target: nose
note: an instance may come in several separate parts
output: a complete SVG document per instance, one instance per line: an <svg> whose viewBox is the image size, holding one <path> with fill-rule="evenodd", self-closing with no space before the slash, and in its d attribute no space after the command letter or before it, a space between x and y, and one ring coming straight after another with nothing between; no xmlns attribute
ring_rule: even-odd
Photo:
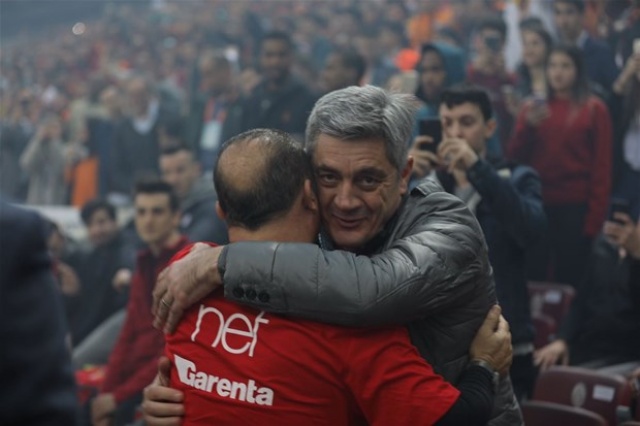
<svg viewBox="0 0 640 426"><path fill-rule="evenodd" d="M456 122L452 122L448 128L449 137L457 138L461 138L463 137L462 128L460 124Z"/></svg>
<svg viewBox="0 0 640 426"><path fill-rule="evenodd" d="M356 209L360 207L361 203L358 197L357 198L356 190L350 182L342 183L338 188L336 196L334 198L334 204L336 208L342 211L350 211Z"/></svg>

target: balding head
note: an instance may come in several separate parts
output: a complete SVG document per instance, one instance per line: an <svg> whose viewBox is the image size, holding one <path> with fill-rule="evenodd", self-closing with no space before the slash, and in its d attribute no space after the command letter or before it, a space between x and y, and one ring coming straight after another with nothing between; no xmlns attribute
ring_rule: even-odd
<svg viewBox="0 0 640 426"><path fill-rule="evenodd" d="M286 133L277 130L263 129L255 129L241 134L225 142L220 152L214 174L214 181L220 206L226 217L227 223L231 226L238 226L251 230L255 230L270 221L285 216L290 210L303 191L305 180L313 179L310 161L301 145Z"/></svg>

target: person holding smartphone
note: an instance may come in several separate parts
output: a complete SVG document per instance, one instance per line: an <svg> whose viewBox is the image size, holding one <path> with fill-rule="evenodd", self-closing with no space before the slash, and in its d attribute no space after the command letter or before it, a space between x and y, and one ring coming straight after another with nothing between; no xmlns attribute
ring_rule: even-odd
<svg viewBox="0 0 640 426"><path fill-rule="evenodd" d="M499 303L511 327L514 356L510 373L515 393L519 400L530 396L536 375L533 364L533 342L534 336L525 276L525 265L526 251L546 229L546 220L542 204L540 179L535 171L528 167L502 161L494 162L487 160L487 142L497 129L488 93L482 89L468 84L455 86L443 92L439 111L442 127L441 142L433 152L435 175L446 191L459 197L475 215L485 236L493 269Z"/></svg>
<svg viewBox="0 0 640 426"><path fill-rule="evenodd" d="M544 242L537 247L531 257L530 278L542 281L548 280L565 283L577 287L582 277L593 238L599 233L606 216L610 196L612 164L612 125L608 110L604 103L590 93L581 52L577 47L566 45L555 47L551 52L547 67L548 99L538 98L525 103L519 115L513 138L509 146L509 158L531 166L540 173L545 210L549 221L549 231Z"/></svg>
<svg viewBox="0 0 640 426"><path fill-rule="evenodd" d="M614 93L620 96L621 112L614 114L617 119L615 129L614 164L614 197L629 202L629 212L632 218L640 217L640 39L637 39L634 54L628 58L624 70L613 86Z"/></svg>
<svg viewBox="0 0 640 426"><path fill-rule="evenodd" d="M464 71L465 65L464 53L459 48L442 43L432 43L422 46L421 56L417 66L417 70L419 77L419 83L415 93L416 97L421 103L416 113L416 125L410 155L414 158L413 169L413 181L423 178L431 173L433 164L438 162L434 152L441 139L441 130L438 115L438 110L442 93L447 87L464 81L465 77Z"/></svg>

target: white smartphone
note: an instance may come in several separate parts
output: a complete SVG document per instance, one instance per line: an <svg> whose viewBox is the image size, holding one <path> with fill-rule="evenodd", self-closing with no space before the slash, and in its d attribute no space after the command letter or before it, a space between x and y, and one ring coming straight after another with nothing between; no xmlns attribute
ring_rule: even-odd
<svg viewBox="0 0 640 426"><path fill-rule="evenodd" d="M636 38L635 40L634 38L633 49L634 54L640 54L640 38Z"/></svg>

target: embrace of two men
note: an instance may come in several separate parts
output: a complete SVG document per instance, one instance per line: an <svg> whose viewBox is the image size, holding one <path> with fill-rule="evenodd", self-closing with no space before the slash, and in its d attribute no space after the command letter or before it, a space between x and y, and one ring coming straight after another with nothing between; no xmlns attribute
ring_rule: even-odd
<svg viewBox="0 0 640 426"><path fill-rule="evenodd" d="M215 418L224 424L243 424L260 418L259 424L408 424L474 424L515 425L523 423L507 373L511 359L510 334L506 322L500 317L487 250L478 222L462 201L446 192L433 180L425 180L410 191L408 186L413 160L407 155L415 108L411 97L387 93L373 86L347 88L327 94L316 103L307 125L305 150L298 146L286 135L270 130L253 130L228 140L219 156L215 176L219 215L228 223L230 244L223 247L195 246L162 273L154 291L155 325L168 331L167 352L172 362L182 362L181 371L171 370L171 389L165 373L145 391L144 411L147 424L205 424Z"/></svg>

